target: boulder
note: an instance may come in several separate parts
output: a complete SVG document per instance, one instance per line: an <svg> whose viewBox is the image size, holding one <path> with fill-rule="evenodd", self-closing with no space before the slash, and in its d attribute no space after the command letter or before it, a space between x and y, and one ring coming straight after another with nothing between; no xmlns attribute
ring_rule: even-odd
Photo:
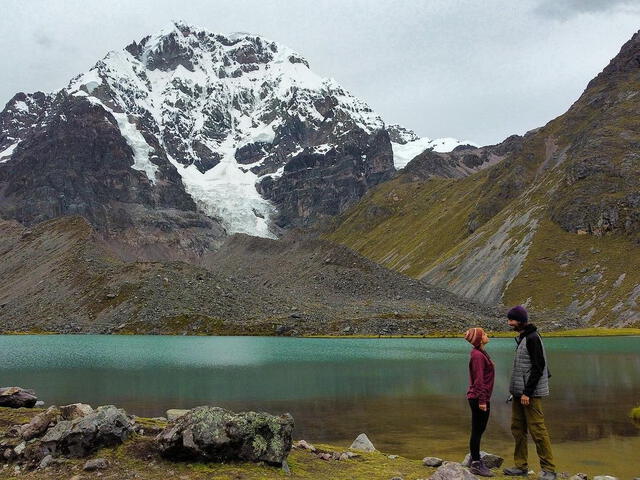
<svg viewBox="0 0 640 480"><path fill-rule="evenodd" d="M63 420L73 420L84 417L94 412L93 408L89 405L80 403L73 404L62 406L60 408L61 415Z"/></svg>
<svg viewBox="0 0 640 480"><path fill-rule="evenodd" d="M366 452L373 452L376 450L374 446L367 436L366 434L362 433L355 439L350 447L351 450Z"/></svg>
<svg viewBox="0 0 640 480"><path fill-rule="evenodd" d="M101 406L91 414L72 420L62 420L48 430L34 447L33 455L37 457L45 451L54 456L64 455L70 457L84 457L102 447L120 444L134 431L134 422L127 416L125 411L114 406Z"/></svg>
<svg viewBox="0 0 640 480"><path fill-rule="evenodd" d="M104 458L94 458L96 459L91 459L86 462L83 467L83 471L93 471L105 469L109 467L109 462Z"/></svg>
<svg viewBox="0 0 640 480"><path fill-rule="evenodd" d="M605 475L601 475L603 476L594 476L593 480L618 480L618 478L613 476Z"/></svg>
<svg viewBox="0 0 640 480"><path fill-rule="evenodd" d="M481 458L489 469L500 468L504 461L502 457L489 453L482 451L480 453ZM464 459L462 463L463 466L469 467L471 462L471 455L467 454Z"/></svg>
<svg viewBox="0 0 640 480"><path fill-rule="evenodd" d="M472 474L464 467L458 463L451 462L447 462L440 466L436 471L430 478L430 480L477 480L477 478Z"/></svg>
<svg viewBox="0 0 640 480"><path fill-rule="evenodd" d="M166 427L156 438L160 453L165 458L181 460L192 460L217 461L238 460L258 462L263 461L271 465L281 466L286 458L292 446L293 418L290 414L275 416L262 412L246 412L236 413L217 407L203 406L191 410Z"/></svg>
<svg viewBox="0 0 640 480"><path fill-rule="evenodd" d="M173 421L184 415L190 411L191 410L185 409L170 409L166 411L166 417L168 421Z"/></svg>
<svg viewBox="0 0 640 480"><path fill-rule="evenodd" d="M4 387L0 389L0 407L19 408L33 408L38 400L35 394L32 390L27 390L20 387Z"/></svg>
<svg viewBox="0 0 640 480"><path fill-rule="evenodd" d="M2 454L2 459L3 459L8 462L13 460L16 456L16 455L13 448L5 448L3 453Z"/></svg>
<svg viewBox="0 0 640 480"><path fill-rule="evenodd" d="M14 448L14 452L16 456L19 456L25 451L26 447L26 443L24 442L22 442Z"/></svg>
<svg viewBox="0 0 640 480"><path fill-rule="evenodd" d="M571 476L569 480L588 480L588 475L584 473L576 473L575 475Z"/></svg>
<svg viewBox="0 0 640 480"><path fill-rule="evenodd" d="M54 457L50 455L46 455L41 461L38 466L38 469L44 469L51 465L54 461Z"/></svg>
<svg viewBox="0 0 640 480"><path fill-rule="evenodd" d="M33 417L29 423L20 427L20 436L25 440L30 440L33 438L39 437L44 434L51 424L56 422L60 415L60 411L54 405L45 411Z"/></svg>
<svg viewBox="0 0 640 480"><path fill-rule="evenodd" d="M438 467L442 465L443 464L443 460L439 458L435 457L426 457L424 458L423 459L423 464L424 466L433 467Z"/></svg>
<svg viewBox="0 0 640 480"><path fill-rule="evenodd" d="M299 440L301 441L298 441L293 444L293 448L298 449L302 449L314 452L316 451L316 447L313 445L304 440Z"/></svg>

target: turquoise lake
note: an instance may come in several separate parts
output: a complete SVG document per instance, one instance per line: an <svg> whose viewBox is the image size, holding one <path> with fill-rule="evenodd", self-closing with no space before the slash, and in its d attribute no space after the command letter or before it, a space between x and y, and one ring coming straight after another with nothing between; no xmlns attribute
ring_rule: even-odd
<svg viewBox="0 0 640 480"><path fill-rule="evenodd" d="M269 337L199 337L56 335L48 336L0 336L0 386L16 385L34 389L47 405L82 402L94 405L115 404L138 416L161 416L169 408L189 408L207 403L235 410L264 410L273 413L291 412L296 422L295 438L347 446L359 433L366 432L379 450L414 458L437 456L455 460L466 452L469 416L465 395L468 381L468 345L463 339L312 339ZM640 475L640 463L637 459L640 431L629 419L629 409L640 404L640 337L617 337L609 338L550 338L545 340L552 374L551 393L544 406L559 466L592 474ZM511 464L510 407L506 402L509 372L515 343L513 339L493 339L487 347L497 366L491 421L482 448L503 455ZM628 454L633 458L630 466L621 464ZM531 466L538 465L532 448Z"/></svg>

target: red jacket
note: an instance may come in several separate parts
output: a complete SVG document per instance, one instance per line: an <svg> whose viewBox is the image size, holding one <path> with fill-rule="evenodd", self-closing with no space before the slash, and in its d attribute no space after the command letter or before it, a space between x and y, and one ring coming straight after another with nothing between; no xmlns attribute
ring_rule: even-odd
<svg viewBox="0 0 640 480"><path fill-rule="evenodd" d="M480 403L484 403L489 402L493 391L495 372L494 365L487 353L477 348L473 348L471 351L469 364L470 382L467 394L467 399L478 399Z"/></svg>

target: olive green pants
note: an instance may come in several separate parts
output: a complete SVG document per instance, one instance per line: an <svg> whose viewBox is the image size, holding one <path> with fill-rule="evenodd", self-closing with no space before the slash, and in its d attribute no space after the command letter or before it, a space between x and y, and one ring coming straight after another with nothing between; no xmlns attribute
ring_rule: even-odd
<svg viewBox="0 0 640 480"><path fill-rule="evenodd" d="M523 469L528 469L528 444L527 433L529 432L535 444L540 463L541 469L545 471L555 472L555 468L549 435L545 425L541 398L530 398L530 403L527 407L520 403L520 398L514 396L512 408L512 420L511 429L515 442L514 460L516 467Z"/></svg>

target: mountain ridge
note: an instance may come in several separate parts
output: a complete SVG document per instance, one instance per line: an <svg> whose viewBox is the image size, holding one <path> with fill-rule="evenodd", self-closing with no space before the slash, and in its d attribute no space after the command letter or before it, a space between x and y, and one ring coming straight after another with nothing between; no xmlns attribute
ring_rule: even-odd
<svg viewBox="0 0 640 480"><path fill-rule="evenodd" d="M360 203L344 214L327 238L344 244L382 264L474 300L489 303L524 304L536 311L564 318L569 315L594 326L637 326L640 321L640 307L637 302L640 290L640 260L637 252L640 229L639 175L640 159L637 152L640 128L638 121L640 82L640 36L637 32L622 48L620 52L587 87L566 113L524 136L520 147L494 166L457 180L411 174L409 166L397 178L370 191Z"/></svg>

